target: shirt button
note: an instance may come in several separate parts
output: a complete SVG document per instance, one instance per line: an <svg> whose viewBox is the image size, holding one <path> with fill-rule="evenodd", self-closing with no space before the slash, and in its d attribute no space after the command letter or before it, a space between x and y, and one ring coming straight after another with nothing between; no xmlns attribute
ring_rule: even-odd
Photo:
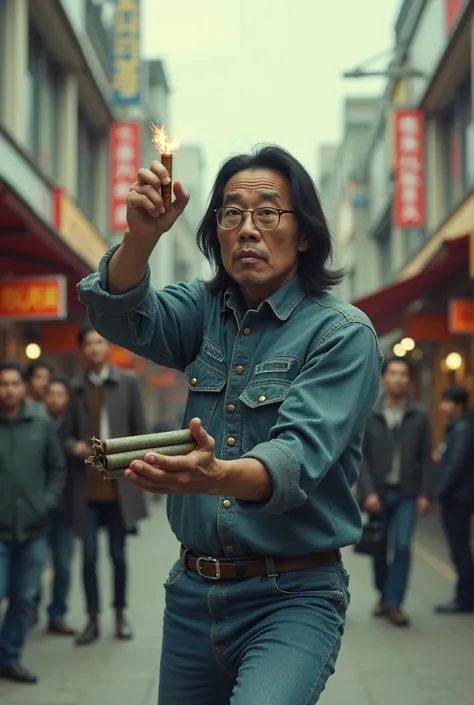
<svg viewBox="0 0 474 705"><path fill-rule="evenodd" d="M266 400L266 396L265 395L261 395L258 399L258 402L261 403L265 401Z"/></svg>
<svg viewBox="0 0 474 705"><path fill-rule="evenodd" d="M230 413L234 413L236 410L236 409L235 405L231 404L230 403L227 407L228 412Z"/></svg>
<svg viewBox="0 0 474 705"><path fill-rule="evenodd" d="M241 365L237 365L235 368L235 372L240 375L243 373L244 369L245 368Z"/></svg>
<svg viewBox="0 0 474 705"><path fill-rule="evenodd" d="M232 554L234 551L234 546L230 545L228 546L226 546L226 552Z"/></svg>
<svg viewBox="0 0 474 705"><path fill-rule="evenodd" d="M236 442L235 438L231 437L230 436L227 440L227 444L230 446L236 445L235 444Z"/></svg>
<svg viewBox="0 0 474 705"><path fill-rule="evenodd" d="M251 333L251 329L247 327L245 328L244 328L242 332L243 332L244 335L249 335Z"/></svg>
<svg viewBox="0 0 474 705"><path fill-rule="evenodd" d="M231 505L231 501L227 499L226 498L223 502L223 506L226 508L229 508Z"/></svg>
<svg viewBox="0 0 474 705"><path fill-rule="evenodd" d="M190 383L191 383L192 386L195 386L196 385L198 380L194 377L195 378L192 378Z"/></svg>

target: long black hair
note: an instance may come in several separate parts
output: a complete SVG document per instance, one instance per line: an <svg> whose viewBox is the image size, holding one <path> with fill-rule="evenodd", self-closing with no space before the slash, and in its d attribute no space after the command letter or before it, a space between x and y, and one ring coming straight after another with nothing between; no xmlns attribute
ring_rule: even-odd
<svg viewBox="0 0 474 705"><path fill-rule="evenodd" d="M305 238L309 245L308 250L300 254L298 273L303 291L307 294L318 295L336 285L340 282L344 274L343 270L333 270L327 267L327 263L332 261L332 239L328 224L323 212L316 186L303 166L288 152L280 147L272 145L257 146L251 154L242 154L231 157L222 164L216 177L206 211L197 231L197 245L209 262L215 273L214 277L206 285L209 291L225 290L233 281L223 265L217 233L215 210L222 206L223 202L225 186L234 175L245 170L262 168L274 170L285 176L290 183L293 205L298 222L301 237Z"/></svg>

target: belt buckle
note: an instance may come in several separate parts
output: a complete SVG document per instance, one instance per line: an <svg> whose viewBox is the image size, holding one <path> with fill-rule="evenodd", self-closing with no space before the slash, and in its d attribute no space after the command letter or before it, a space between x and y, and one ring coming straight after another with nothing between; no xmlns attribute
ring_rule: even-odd
<svg viewBox="0 0 474 705"><path fill-rule="evenodd" d="M220 580L221 575L220 568L220 564L219 560L211 557L196 557L196 570L199 575L205 579L212 580ZM215 567L215 575L213 576L204 575L202 571L201 564L203 563L212 563Z"/></svg>

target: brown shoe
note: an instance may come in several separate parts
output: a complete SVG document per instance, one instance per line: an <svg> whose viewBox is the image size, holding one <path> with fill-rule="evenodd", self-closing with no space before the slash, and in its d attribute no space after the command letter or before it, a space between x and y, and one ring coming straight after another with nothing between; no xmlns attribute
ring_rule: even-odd
<svg viewBox="0 0 474 705"><path fill-rule="evenodd" d="M374 608L372 612L372 615L377 618L386 616L388 611L388 608L383 599L380 599L376 606Z"/></svg>
<svg viewBox="0 0 474 705"><path fill-rule="evenodd" d="M117 612L116 619L116 638L119 640L129 640L133 639L133 632L130 625L125 616L122 612Z"/></svg>
<svg viewBox="0 0 474 705"><path fill-rule="evenodd" d="M90 619L83 631L77 636L76 641L76 645L81 646L89 645L99 639L99 627L97 619Z"/></svg>
<svg viewBox="0 0 474 705"><path fill-rule="evenodd" d="M61 620L50 620L48 627L47 633L62 636L74 636L75 632L65 621Z"/></svg>
<svg viewBox="0 0 474 705"><path fill-rule="evenodd" d="M394 626L401 627L405 627L409 626L410 622L409 618L403 610L399 606L394 608L389 608L386 615L388 619Z"/></svg>

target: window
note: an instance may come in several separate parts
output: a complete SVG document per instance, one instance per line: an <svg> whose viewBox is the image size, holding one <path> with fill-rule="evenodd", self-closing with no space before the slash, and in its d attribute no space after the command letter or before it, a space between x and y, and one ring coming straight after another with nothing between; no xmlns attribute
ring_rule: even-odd
<svg viewBox="0 0 474 705"><path fill-rule="evenodd" d="M392 278L392 267L391 244L391 231L385 231L378 241L380 267L381 283L383 286L390 282Z"/></svg>
<svg viewBox="0 0 474 705"><path fill-rule="evenodd" d="M30 26L29 33L29 49L26 93L27 91L27 141L31 156L38 164L39 168L54 180L58 180L59 139L58 137L59 125L60 95L60 69L47 52L39 36L34 27Z"/></svg>
<svg viewBox="0 0 474 705"><path fill-rule="evenodd" d="M471 81L469 77L458 89L450 106L443 115L444 175L445 202L447 213L451 213L473 184L472 164L469 155L469 148L472 138Z"/></svg>
<svg viewBox="0 0 474 705"><path fill-rule="evenodd" d="M100 139L93 127L82 111L79 108L78 129L78 137L79 143L78 147L77 174L77 201L83 211L90 220L94 221L95 201L95 160Z"/></svg>

